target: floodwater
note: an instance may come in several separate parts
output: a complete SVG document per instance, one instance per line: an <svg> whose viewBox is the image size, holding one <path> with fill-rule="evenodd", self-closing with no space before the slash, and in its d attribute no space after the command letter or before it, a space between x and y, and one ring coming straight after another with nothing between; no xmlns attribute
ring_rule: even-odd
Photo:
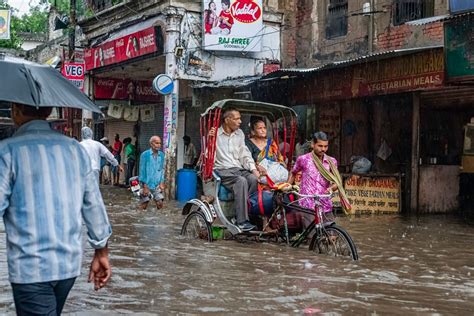
<svg viewBox="0 0 474 316"><path fill-rule="evenodd" d="M314 254L304 248L294 249L281 244L242 242L231 240L208 243L198 241L189 243L178 236L183 219L175 203L160 212L150 205L148 212L135 211L136 203L125 189L107 188L103 192L113 226L114 233L110 243L113 276L109 286L95 293L92 286L85 281L92 251L87 247L82 274L77 280L64 309L64 314L97 315L131 313L144 315L161 314L199 314L304 315L471 315L474 310L474 227L454 217L432 216L409 218L393 215L367 216L349 218L338 218L338 223L349 231L358 247L360 260L356 262ZM0 233L0 314L14 314L14 307L7 272L3 224Z"/></svg>

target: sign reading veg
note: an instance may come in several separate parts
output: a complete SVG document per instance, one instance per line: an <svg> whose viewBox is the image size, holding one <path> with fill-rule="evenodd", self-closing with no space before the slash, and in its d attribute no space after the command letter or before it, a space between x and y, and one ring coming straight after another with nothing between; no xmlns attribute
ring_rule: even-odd
<svg viewBox="0 0 474 316"><path fill-rule="evenodd" d="M261 37L263 34L263 21L262 0L203 0L203 29L204 27L203 45L205 50L245 51L256 52L261 51Z"/></svg>

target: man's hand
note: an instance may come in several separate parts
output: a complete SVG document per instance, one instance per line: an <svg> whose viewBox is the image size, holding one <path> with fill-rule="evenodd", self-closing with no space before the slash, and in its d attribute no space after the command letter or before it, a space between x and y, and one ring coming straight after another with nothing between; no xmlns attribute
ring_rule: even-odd
<svg viewBox="0 0 474 316"><path fill-rule="evenodd" d="M260 176L265 176L267 173L266 169L262 166L258 165L256 166L258 171L260 174Z"/></svg>
<svg viewBox="0 0 474 316"><path fill-rule="evenodd" d="M256 169L252 171L253 172L251 173L257 177L257 180L259 180L260 176L261 176L259 171Z"/></svg>
<svg viewBox="0 0 474 316"><path fill-rule="evenodd" d="M124 173L124 169L123 169L122 165L119 164L119 171L122 173Z"/></svg>
<svg viewBox="0 0 474 316"><path fill-rule="evenodd" d="M109 261L108 250L107 246L101 249L96 249L90 268L89 279L88 277L88 282L94 282L94 289L98 290L105 286L109 280L111 276L111 269Z"/></svg>
<svg viewBox="0 0 474 316"><path fill-rule="evenodd" d="M165 183L161 183L159 186L159 188L162 192L164 190L166 186Z"/></svg>
<svg viewBox="0 0 474 316"><path fill-rule="evenodd" d="M216 134L216 129L217 128L213 127L209 130L208 137L214 137Z"/></svg>

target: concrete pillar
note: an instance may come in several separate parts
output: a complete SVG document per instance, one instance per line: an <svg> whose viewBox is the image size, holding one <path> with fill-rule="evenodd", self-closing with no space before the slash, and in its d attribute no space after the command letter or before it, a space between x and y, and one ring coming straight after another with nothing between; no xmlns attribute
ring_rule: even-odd
<svg viewBox="0 0 474 316"><path fill-rule="evenodd" d="M419 144L420 138L420 96L418 92L413 93L412 110L412 143L411 150L412 154L411 157L410 180L410 210L414 212L418 211L419 191L419 168L420 148Z"/></svg>
<svg viewBox="0 0 474 316"><path fill-rule="evenodd" d="M173 7L168 7L164 13L166 16L166 36L165 49L166 63L165 67L167 75L174 79L174 88L172 93L165 96L164 105L164 117L163 148L165 155L165 174L166 184L165 195L167 199L175 199L177 162L177 137L179 100L179 80L177 80L177 73L176 58L174 52L175 48L180 36L181 21L184 14L184 9Z"/></svg>

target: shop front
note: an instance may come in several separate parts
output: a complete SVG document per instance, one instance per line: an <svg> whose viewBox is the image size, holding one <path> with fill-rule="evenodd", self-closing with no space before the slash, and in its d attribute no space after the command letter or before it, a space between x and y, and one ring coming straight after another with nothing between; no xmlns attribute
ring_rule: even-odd
<svg viewBox="0 0 474 316"><path fill-rule="evenodd" d="M474 95L472 87L454 87L447 83L445 77L444 51L442 47L428 47L383 53L306 70L280 70L265 77L252 88L261 100L292 105L307 104L307 112L315 112L314 128L325 131L330 137L330 154L338 160L340 169L344 174L357 212L392 212L397 211L442 212L455 211L459 206L459 180L464 136L463 129L473 116L474 103L465 96ZM373 163L369 173L353 177L351 159L359 156L365 157ZM375 191L365 190L372 187L376 188L378 184L384 184ZM312 131L306 130L305 134L309 136Z"/></svg>

